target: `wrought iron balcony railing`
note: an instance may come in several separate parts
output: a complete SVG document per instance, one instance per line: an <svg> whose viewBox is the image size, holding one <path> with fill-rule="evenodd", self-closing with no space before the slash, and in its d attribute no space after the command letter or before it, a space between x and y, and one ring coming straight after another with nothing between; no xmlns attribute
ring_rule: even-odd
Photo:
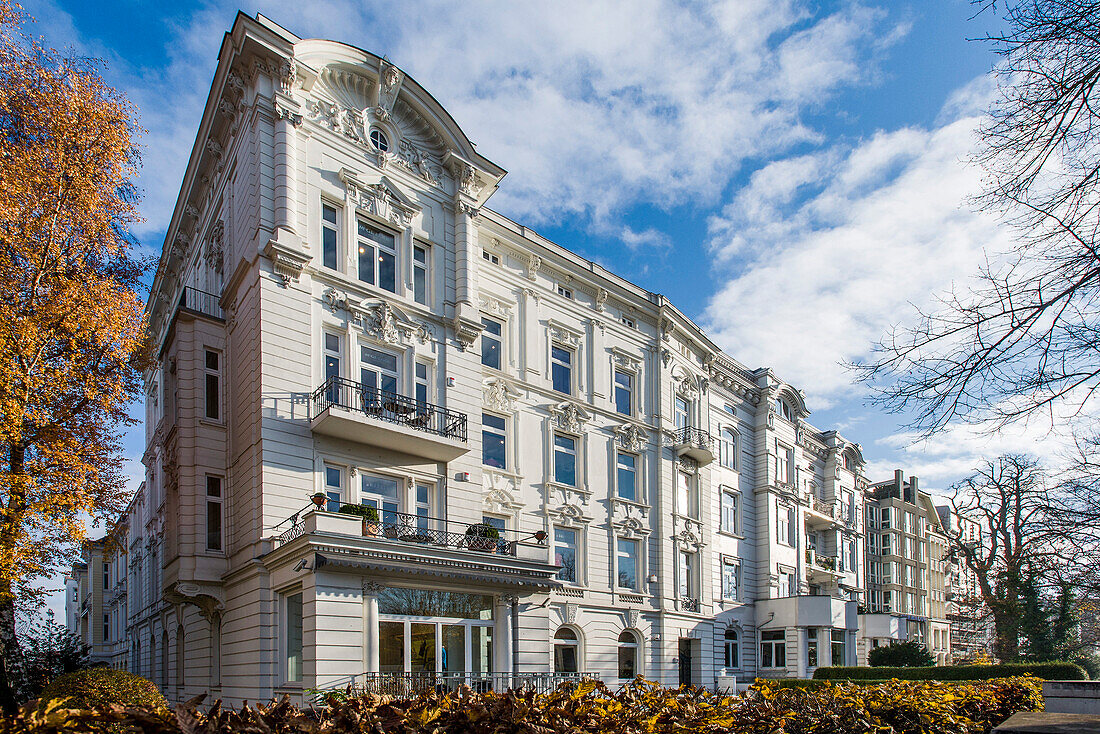
<svg viewBox="0 0 1100 734"><path fill-rule="evenodd" d="M679 606L681 610L696 613L698 613L700 608L700 603L698 598L692 597L681 597Z"/></svg>
<svg viewBox="0 0 1100 734"><path fill-rule="evenodd" d="M319 699L323 703L326 692L347 691L405 698L424 692L446 693L466 685L477 692L529 691L539 694L551 692L563 684L574 684L584 680L599 680L599 674L586 672L570 673L545 672L527 673L433 672L374 672L354 675L328 686L320 692Z"/></svg>
<svg viewBox="0 0 1100 734"><path fill-rule="evenodd" d="M669 442L672 446L688 446L713 452L714 440L710 433L703 429L691 426L685 426L675 430L672 437Z"/></svg>
<svg viewBox="0 0 1100 734"><path fill-rule="evenodd" d="M338 377L331 377L313 392L311 398L311 419L315 418L330 407L334 406L360 412L367 416L391 423L406 426L421 431L463 441L467 441L467 416L408 396L369 387L350 379Z"/></svg>
<svg viewBox="0 0 1100 734"><path fill-rule="evenodd" d="M548 535L545 531L526 533L510 530L500 530L482 523L465 523L393 511L375 510L377 520L363 517L361 525L363 537L430 546L478 551L482 553L515 557L519 555L517 548L521 546L532 548L546 548ZM278 547L306 533L307 516L295 522L290 528L274 538L274 546Z"/></svg>
<svg viewBox="0 0 1100 734"><path fill-rule="evenodd" d="M224 313L218 296L192 287L184 287L180 297L179 309L203 315L224 321Z"/></svg>

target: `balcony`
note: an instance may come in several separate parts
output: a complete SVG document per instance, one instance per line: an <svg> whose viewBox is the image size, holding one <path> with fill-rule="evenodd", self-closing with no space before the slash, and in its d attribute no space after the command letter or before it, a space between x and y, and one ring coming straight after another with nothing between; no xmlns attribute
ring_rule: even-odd
<svg viewBox="0 0 1100 734"><path fill-rule="evenodd" d="M797 596L766 599L758 599L755 603L759 618L767 619L770 614L774 614L773 622L769 623L769 628L794 627L825 627L857 629L857 603L822 595L801 595Z"/></svg>
<svg viewBox="0 0 1100 734"><path fill-rule="evenodd" d="M695 461L701 466L711 463L714 459L714 441L710 433L702 429L690 426L686 426L676 430L666 443L673 448L677 456L687 456Z"/></svg>
<svg viewBox="0 0 1100 734"><path fill-rule="evenodd" d="M805 518L806 525L813 527L836 527L840 522L840 510L839 503L834 500L826 500L811 494Z"/></svg>
<svg viewBox="0 0 1100 734"><path fill-rule="evenodd" d="M224 321L224 313L218 296L190 287L183 287L179 304L180 311Z"/></svg>
<svg viewBox="0 0 1100 734"><path fill-rule="evenodd" d="M839 570L839 559L835 557L821 555L812 549L806 550L806 558L808 566L808 580L812 583L824 581L832 581L842 576L843 572Z"/></svg>
<svg viewBox="0 0 1100 734"><path fill-rule="evenodd" d="M443 462L451 461L467 452L467 415L398 394L371 388L349 379L332 377L311 394L311 429L317 433Z"/></svg>

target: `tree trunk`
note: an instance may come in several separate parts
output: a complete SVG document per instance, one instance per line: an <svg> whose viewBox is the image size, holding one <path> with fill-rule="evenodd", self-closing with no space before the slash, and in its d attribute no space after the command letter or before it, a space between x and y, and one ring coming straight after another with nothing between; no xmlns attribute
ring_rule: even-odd
<svg viewBox="0 0 1100 734"><path fill-rule="evenodd" d="M7 579L0 581L0 707L5 713L12 714L17 711L19 702L18 690L22 682L24 656L16 632L15 609L15 590ZM0 546L9 551L14 544L15 529L21 524L26 502L25 490L17 478L23 474L25 450L23 446L9 446L9 462L10 486L8 507L4 508L3 519L0 525Z"/></svg>

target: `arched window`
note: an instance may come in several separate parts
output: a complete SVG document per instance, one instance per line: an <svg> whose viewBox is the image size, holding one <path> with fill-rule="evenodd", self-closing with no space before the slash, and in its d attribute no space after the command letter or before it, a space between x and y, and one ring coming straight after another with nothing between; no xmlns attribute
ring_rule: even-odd
<svg viewBox="0 0 1100 734"><path fill-rule="evenodd" d="M720 435L720 461L722 466L734 470L738 468L737 458L739 449L738 444L738 434L731 428L728 427L723 429Z"/></svg>
<svg viewBox="0 0 1100 734"><path fill-rule="evenodd" d="M638 657L639 645L637 636L631 630L623 630L618 637L618 676L620 680L633 680L639 673Z"/></svg>
<svg viewBox="0 0 1100 734"><path fill-rule="evenodd" d="M562 627L556 633L554 637L554 668L556 674L575 674L579 672L578 662L580 655L580 641L576 632L572 628Z"/></svg>
<svg viewBox="0 0 1100 734"><path fill-rule="evenodd" d="M724 667L728 669L735 669L739 668L739 632L735 629L731 628L726 630L724 637Z"/></svg>

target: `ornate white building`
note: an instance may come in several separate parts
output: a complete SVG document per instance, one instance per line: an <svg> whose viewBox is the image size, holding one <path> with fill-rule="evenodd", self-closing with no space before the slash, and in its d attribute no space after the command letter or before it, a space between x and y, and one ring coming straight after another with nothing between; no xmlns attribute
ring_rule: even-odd
<svg viewBox="0 0 1100 734"><path fill-rule="evenodd" d="M344 684L425 678L500 686L516 679L589 672L613 683L640 674L663 683L713 684L720 675L807 676L818 665L856 662L857 607L863 576L863 460L858 446L809 425L801 392L766 369L748 370L726 355L674 305L494 212L486 205L506 171L478 153L454 120L427 91L385 59L338 42L300 39L266 18L239 16L225 40L146 310L161 359L147 378L147 471L140 522L130 519L131 567L140 560L153 584L153 596L131 612L137 666L176 700L205 691L234 703ZM373 508L360 515L336 513L344 504Z"/></svg>

